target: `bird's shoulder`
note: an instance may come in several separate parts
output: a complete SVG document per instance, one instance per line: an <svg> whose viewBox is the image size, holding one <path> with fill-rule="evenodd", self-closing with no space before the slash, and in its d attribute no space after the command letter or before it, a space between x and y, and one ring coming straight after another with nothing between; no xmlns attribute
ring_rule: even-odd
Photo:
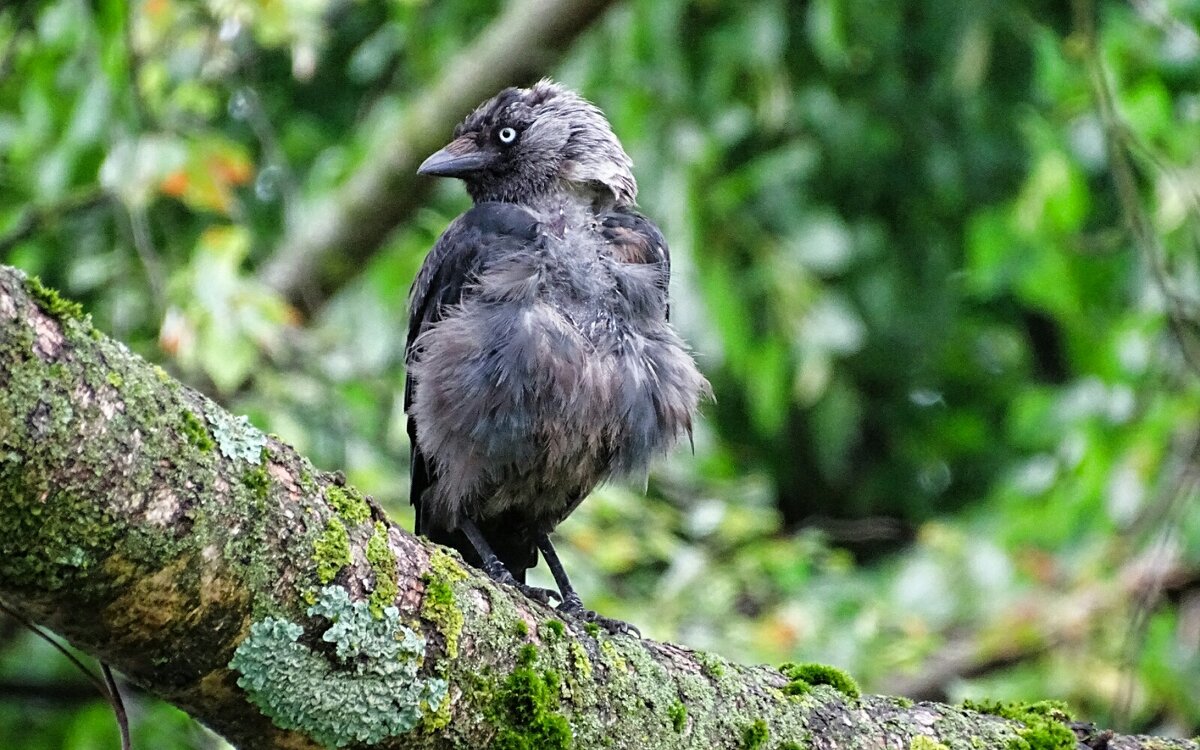
<svg viewBox="0 0 1200 750"><path fill-rule="evenodd" d="M670 259L668 246L663 234L653 222L635 209L627 207L615 207L601 213L598 218L599 232L611 249L614 258L625 263L650 264L663 264L669 268Z"/></svg>
<svg viewBox="0 0 1200 750"><path fill-rule="evenodd" d="M413 283L409 297L409 347L423 328L438 318L443 307L460 301L465 287L479 274L490 256L530 247L538 241L540 232L538 217L526 208L512 203L480 202L451 222L426 257Z"/></svg>
<svg viewBox="0 0 1200 750"><path fill-rule="evenodd" d="M486 256L509 247L527 246L537 241L540 233L539 218L530 210L517 204L496 202L480 202L451 222L427 256L414 283L413 296L418 297L439 272L444 274L448 271L461 271L481 261Z"/></svg>

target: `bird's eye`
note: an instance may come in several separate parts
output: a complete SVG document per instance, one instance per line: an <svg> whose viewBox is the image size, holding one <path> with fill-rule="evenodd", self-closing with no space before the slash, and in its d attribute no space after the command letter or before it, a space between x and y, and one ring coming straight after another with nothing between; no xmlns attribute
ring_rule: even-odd
<svg viewBox="0 0 1200 750"><path fill-rule="evenodd" d="M511 144L517 139L517 133L515 129L511 127L503 127L498 133L497 137L502 144Z"/></svg>

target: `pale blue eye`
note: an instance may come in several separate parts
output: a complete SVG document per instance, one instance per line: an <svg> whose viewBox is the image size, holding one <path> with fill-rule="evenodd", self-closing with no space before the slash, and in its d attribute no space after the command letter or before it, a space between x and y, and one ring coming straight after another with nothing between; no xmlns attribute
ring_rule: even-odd
<svg viewBox="0 0 1200 750"><path fill-rule="evenodd" d="M517 139L517 132L511 127L504 127L499 131L498 136L501 143L506 144L511 144Z"/></svg>

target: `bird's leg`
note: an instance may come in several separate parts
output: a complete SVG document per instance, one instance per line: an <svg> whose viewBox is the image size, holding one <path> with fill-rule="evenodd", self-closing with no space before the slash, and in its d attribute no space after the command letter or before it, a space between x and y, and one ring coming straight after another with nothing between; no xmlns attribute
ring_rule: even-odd
<svg viewBox="0 0 1200 750"><path fill-rule="evenodd" d="M557 592L551 590L529 586L517 580L499 559L476 524L470 518L464 518L459 526L471 543L482 562L482 568L490 578L498 583L515 587L527 597L548 605L551 598L562 599Z"/></svg>
<svg viewBox="0 0 1200 750"><path fill-rule="evenodd" d="M537 536L536 543L561 593L558 611L585 621L595 623L612 634L631 634L640 638L641 634L636 627L618 620L602 616L591 610L585 608L580 597L571 584L564 568L547 534L542 533Z"/></svg>

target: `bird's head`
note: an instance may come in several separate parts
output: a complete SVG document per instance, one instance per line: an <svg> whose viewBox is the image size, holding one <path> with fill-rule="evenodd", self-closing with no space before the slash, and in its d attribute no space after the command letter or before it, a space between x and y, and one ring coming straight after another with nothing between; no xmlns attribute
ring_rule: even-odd
<svg viewBox="0 0 1200 750"><path fill-rule="evenodd" d="M484 103L455 128L453 141L426 159L418 170L419 174L461 178L475 201L529 202L558 190L570 190L601 204L633 205L638 190L631 170L632 161L624 151L601 110L577 94L547 79L529 88L507 88Z"/></svg>

